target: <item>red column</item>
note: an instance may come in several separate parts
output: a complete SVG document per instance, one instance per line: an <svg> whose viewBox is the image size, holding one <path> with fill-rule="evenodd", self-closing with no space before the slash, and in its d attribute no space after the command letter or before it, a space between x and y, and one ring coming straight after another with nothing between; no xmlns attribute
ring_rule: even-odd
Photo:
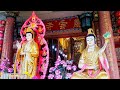
<svg viewBox="0 0 120 90"><path fill-rule="evenodd" d="M110 75L111 79L118 79L119 77L119 73L117 61L116 55L114 42L113 33L111 22L110 13L109 11L99 11L98 14L99 14L99 18L100 30L102 41L102 46L104 44L104 40L102 36L104 34L107 32L110 32L111 34L110 42L109 43L106 49L106 51L105 51L109 62L110 68Z"/></svg>
<svg viewBox="0 0 120 90"><path fill-rule="evenodd" d="M0 20L0 60L1 58L2 48L4 35L5 25L5 20Z"/></svg>
<svg viewBox="0 0 120 90"><path fill-rule="evenodd" d="M13 35L15 20L15 18L11 16L8 16L6 19L6 23L4 35L3 45L2 52L2 57L1 58L3 59L7 57L10 61L12 65L13 59Z"/></svg>

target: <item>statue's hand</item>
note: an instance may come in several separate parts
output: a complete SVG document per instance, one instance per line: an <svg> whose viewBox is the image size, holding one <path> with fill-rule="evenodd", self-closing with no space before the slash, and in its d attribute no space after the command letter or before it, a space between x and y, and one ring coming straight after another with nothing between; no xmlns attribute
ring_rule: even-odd
<svg viewBox="0 0 120 90"><path fill-rule="evenodd" d="M110 40L109 39L105 39L105 43L109 43Z"/></svg>
<svg viewBox="0 0 120 90"><path fill-rule="evenodd" d="M87 69L92 69L96 70L97 68L97 66L95 65L91 66L87 66Z"/></svg>
<svg viewBox="0 0 120 90"><path fill-rule="evenodd" d="M80 69L84 66L84 60L80 60L78 66Z"/></svg>
<svg viewBox="0 0 120 90"><path fill-rule="evenodd" d="M17 41L16 45L19 50L21 48L21 44Z"/></svg>
<svg viewBox="0 0 120 90"><path fill-rule="evenodd" d="M84 61L84 60L80 60L80 61L83 65Z"/></svg>
<svg viewBox="0 0 120 90"><path fill-rule="evenodd" d="M103 46L98 52L99 55L101 55L105 50L107 46L107 45L109 42L110 41L109 38L105 38L105 42Z"/></svg>

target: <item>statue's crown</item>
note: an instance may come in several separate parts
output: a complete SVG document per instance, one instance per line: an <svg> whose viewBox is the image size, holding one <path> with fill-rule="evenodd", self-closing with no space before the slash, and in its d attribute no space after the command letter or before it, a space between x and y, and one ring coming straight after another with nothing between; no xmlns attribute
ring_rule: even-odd
<svg viewBox="0 0 120 90"><path fill-rule="evenodd" d="M28 32L32 33L34 36L34 32L31 28L27 27L29 28L25 28L24 33L25 34Z"/></svg>
<svg viewBox="0 0 120 90"><path fill-rule="evenodd" d="M96 34L95 36L94 32L92 28L89 28L88 31L87 35L92 34L96 37Z"/></svg>

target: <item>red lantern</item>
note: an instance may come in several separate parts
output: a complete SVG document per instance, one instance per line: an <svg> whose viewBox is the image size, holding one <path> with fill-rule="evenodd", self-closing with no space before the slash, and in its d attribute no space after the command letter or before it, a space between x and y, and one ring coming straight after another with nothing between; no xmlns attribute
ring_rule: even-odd
<svg viewBox="0 0 120 90"><path fill-rule="evenodd" d="M120 26L120 19L117 20L117 25Z"/></svg>
<svg viewBox="0 0 120 90"><path fill-rule="evenodd" d="M116 17L120 17L120 11L117 11L115 14Z"/></svg>

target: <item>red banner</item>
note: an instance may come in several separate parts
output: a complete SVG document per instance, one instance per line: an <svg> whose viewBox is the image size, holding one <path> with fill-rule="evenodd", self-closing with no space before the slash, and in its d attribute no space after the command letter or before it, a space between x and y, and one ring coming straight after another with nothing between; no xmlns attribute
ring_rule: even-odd
<svg viewBox="0 0 120 90"><path fill-rule="evenodd" d="M46 27L46 30L62 30L76 28L80 28L80 22L78 17L71 17L73 18L69 18L57 20L52 20L46 21L48 20L44 21L43 21Z"/></svg>

